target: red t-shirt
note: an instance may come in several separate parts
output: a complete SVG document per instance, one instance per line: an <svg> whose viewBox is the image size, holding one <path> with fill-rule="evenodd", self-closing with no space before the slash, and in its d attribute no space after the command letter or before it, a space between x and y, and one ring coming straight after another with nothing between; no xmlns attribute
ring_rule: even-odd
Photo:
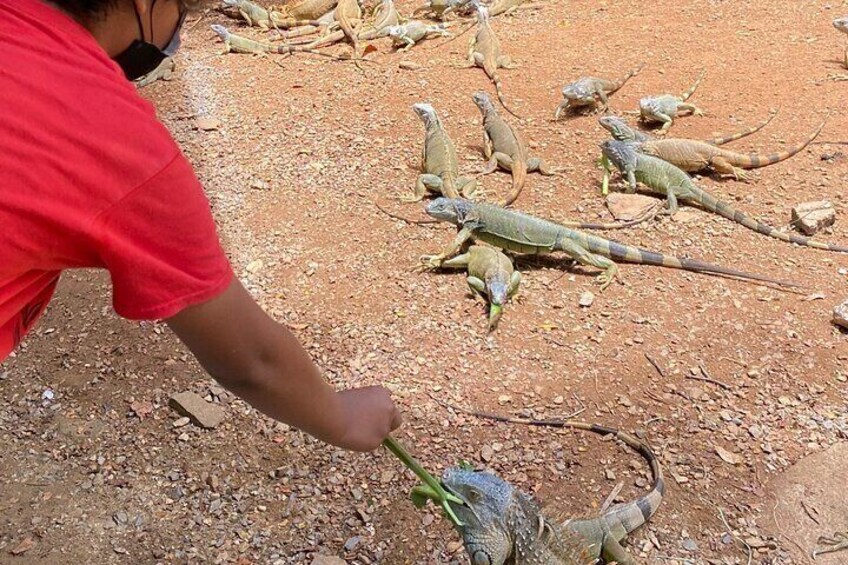
<svg viewBox="0 0 848 565"><path fill-rule="evenodd" d="M100 267L108 269L112 278L114 308L121 316L132 319L167 319L188 306L208 300L223 291L232 279L232 271L220 245L207 200L193 170L155 114L153 106L144 100L86 29L65 14L37 0L0 0L0 362L15 348L49 302L63 268Z"/></svg>

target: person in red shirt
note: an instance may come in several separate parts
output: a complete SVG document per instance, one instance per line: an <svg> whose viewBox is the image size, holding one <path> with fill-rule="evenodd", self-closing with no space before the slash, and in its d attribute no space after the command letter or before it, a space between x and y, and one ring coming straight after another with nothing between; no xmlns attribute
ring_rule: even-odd
<svg viewBox="0 0 848 565"><path fill-rule="evenodd" d="M400 422L400 415L385 387L369 387L336 392L325 380L292 333L265 314L236 279L220 245L207 200L190 165L156 115L153 107L138 94L130 81L152 70L178 47L180 27L190 6L183 0L0 0L0 317L0 362L10 355L44 310L64 269L99 267L110 271L115 312L128 319L164 319L212 377L264 413L336 446L358 451L374 450Z"/></svg>

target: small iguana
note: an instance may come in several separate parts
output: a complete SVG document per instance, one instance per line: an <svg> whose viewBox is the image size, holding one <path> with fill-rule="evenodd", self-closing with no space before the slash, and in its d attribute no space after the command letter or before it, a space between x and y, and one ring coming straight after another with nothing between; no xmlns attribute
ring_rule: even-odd
<svg viewBox="0 0 848 565"><path fill-rule="evenodd" d="M628 80L638 74L644 66L643 62L636 68L632 70L620 79L614 80L592 77L581 77L577 80L563 87L562 92L563 100L556 109L554 119L558 120L562 112L588 106L595 108L600 103L602 112L607 112L609 102L608 97L623 87Z"/></svg>
<svg viewBox="0 0 848 565"><path fill-rule="evenodd" d="M515 271L511 259L498 250L489 246L471 245L466 252L445 261L441 264L441 268L466 268L468 273L467 282L473 294L479 296L484 300L488 300L490 306L488 324L488 332L495 331L502 314L503 306L518 290L521 279L521 272Z"/></svg>
<svg viewBox="0 0 848 565"><path fill-rule="evenodd" d="M442 477L442 484L449 493L462 500L464 504L450 504L463 526L457 526L472 563L476 565L594 565L600 560L621 565L636 565L636 560L621 546L626 536L645 524L658 511L665 489L663 474L658 459L648 444L634 436L606 426L567 420L527 420L461 410L479 417L512 423L584 430L605 436L612 436L636 451L647 461L653 476L653 483L650 491L631 502L613 506L597 517L558 522L546 517L537 503L528 495L491 473L458 468L447 468Z"/></svg>
<svg viewBox="0 0 848 565"><path fill-rule="evenodd" d="M270 29L273 25L268 12L265 8L249 0L223 0L223 4L225 8L235 8L239 15L246 21L249 26L257 26L265 30Z"/></svg>
<svg viewBox="0 0 848 565"><path fill-rule="evenodd" d="M683 112L688 112L697 116L703 115L703 111L692 104L686 102L694 93L704 77L706 72L702 72L693 85L680 97L669 94L665 94L657 96L644 97L639 102L641 119L646 123L659 122L663 124L656 135L664 135L673 124L673 119Z"/></svg>
<svg viewBox="0 0 848 565"><path fill-rule="evenodd" d="M406 52L416 45L416 43L426 38L431 35L444 36L450 36L450 33L445 29L444 24L430 25L418 20L410 20L403 24L393 25L388 28L388 34L392 40L392 44L402 52Z"/></svg>
<svg viewBox="0 0 848 565"><path fill-rule="evenodd" d="M843 532L837 532L830 536L820 536L817 541L819 547L818 547L812 551L812 558L814 559L819 555L841 551L848 550L848 531Z"/></svg>
<svg viewBox="0 0 848 565"><path fill-rule="evenodd" d="M495 17L499 15L507 15L512 13L519 9L521 9L527 0L495 0L488 6L489 16L491 17Z"/></svg>
<svg viewBox="0 0 848 565"><path fill-rule="evenodd" d="M544 175L552 175L543 160L539 158L530 158L525 144L518 133L500 116L486 93L479 91L472 95L472 99L479 109L483 118L484 142L484 155L489 160L483 174L489 174L499 167L511 172L513 181L512 192L498 205L507 206L515 201L523 189L528 172L539 172Z"/></svg>
<svg viewBox="0 0 848 565"><path fill-rule="evenodd" d="M838 18L833 21L833 26L838 30L848 35L848 16L844 17ZM844 65L848 70L848 46L846 46L844 54Z"/></svg>
<svg viewBox="0 0 848 565"><path fill-rule="evenodd" d="M539 218L490 204L473 202L461 199L437 198L426 206L426 213L436 219L454 224L460 229L453 242L437 255L422 255L419 270L437 269L446 258L454 256L469 239L482 241L498 248L518 253L538 255L561 251L579 263L599 268L604 271L596 278L603 290L617 277L618 267L612 259L633 263L680 269L701 273L722 275L792 287L798 285L690 259L666 255L619 243L579 231Z"/></svg>
<svg viewBox="0 0 848 565"><path fill-rule="evenodd" d="M698 187L687 173L675 166L656 157L640 153L633 144L609 139L600 144L604 157L618 168L628 183L628 192L634 192L639 181L653 192L666 196L669 214L675 214L678 209L678 200L697 204L708 210L742 225L758 233L784 241L818 249L844 253L848 253L848 248L821 242L797 235L783 233L770 226L757 221Z"/></svg>
<svg viewBox="0 0 848 565"><path fill-rule="evenodd" d="M469 199L476 191L476 180L458 176L458 160L454 144L447 133L435 110L430 104L415 103L413 109L425 126L425 136L421 164L422 173L418 176L413 196L401 199L406 202L416 202L423 199L427 191L443 195L452 198L459 198L460 194Z"/></svg>
<svg viewBox="0 0 848 565"><path fill-rule="evenodd" d="M601 126L609 132L615 140L631 142L644 142L655 139L645 133L630 127L624 119L614 115L600 116L598 120ZM703 143L707 143L711 145L718 146L741 139L759 131L771 122L777 114L777 111L773 111L769 115L763 122L749 128L727 135L701 140Z"/></svg>
<svg viewBox="0 0 848 565"><path fill-rule="evenodd" d="M420 7L413 11L413 17L416 17L427 14L431 15L436 19L444 21L449 14L454 13L458 13L467 9L473 4L472 0L429 0L425 6Z"/></svg>
<svg viewBox="0 0 848 565"><path fill-rule="evenodd" d="M211 28L220 38L224 43L225 47L222 54L230 53L249 54L253 54L274 53L278 51L278 47L270 43L262 42L231 33L224 26L217 24L212 24Z"/></svg>
<svg viewBox="0 0 848 565"><path fill-rule="evenodd" d="M166 57L154 70L139 78L134 83L137 88L142 88L159 80L168 81L173 77L176 66L173 57Z"/></svg>
<svg viewBox="0 0 848 565"><path fill-rule="evenodd" d="M508 56L501 54L499 42L490 23L488 10L485 6L477 5L477 18L478 28L476 33L469 43L468 58L470 66L476 66L482 68L495 87L499 101L508 112L514 116L519 118L506 104L504 100L501 81L496 69L503 68L507 69L516 68L511 62Z"/></svg>
<svg viewBox="0 0 848 565"><path fill-rule="evenodd" d="M719 148L707 142L680 138L657 139L653 140L645 139L637 141L637 133L619 120L599 120L600 124L611 133L616 140L638 143L639 152L657 157L674 165L687 172L695 172L710 169L722 176L732 176L738 180L750 180L750 176L744 169L762 168L785 160L795 155L807 147L820 133L826 123L826 120L803 141L778 152L763 155L755 153L742 154Z"/></svg>

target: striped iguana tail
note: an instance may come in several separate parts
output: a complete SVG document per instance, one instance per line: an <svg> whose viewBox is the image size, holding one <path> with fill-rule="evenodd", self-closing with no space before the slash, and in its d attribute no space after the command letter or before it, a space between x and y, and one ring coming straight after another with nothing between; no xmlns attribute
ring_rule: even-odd
<svg viewBox="0 0 848 565"><path fill-rule="evenodd" d="M704 142L712 145L719 146L734 141L738 140L753 134L761 130L773 120L778 113L778 110L774 110L763 122L749 128L725 136L721 136L709 139L705 139Z"/></svg>
<svg viewBox="0 0 848 565"><path fill-rule="evenodd" d="M451 405L436 399L443 406L458 412L493 421L541 427L550 427L564 429L578 429L606 436L611 435L639 453L647 462L651 469L653 480L651 491L629 503L613 507L599 517L594 519L570 521L567 526L579 530L583 528L591 529L598 521L602 521L606 526L605 530L610 532L620 541L628 534L645 524L658 511L665 489L665 485L662 470L657 457L648 444L634 436L616 429L597 424L571 420L551 419L540 420L510 417L479 411L475 411Z"/></svg>
<svg viewBox="0 0 848 565"><path fill-rule="evenodd" d="M720 149L719 156L723 158L732 165L744 169L752 169L765 167L785 160L795 155L804 149L818 137L828 120L829 115L819 126L816 130L803 141L791 146L785 150L764 155L755 153L741 154Z"/></svg>
<svg viewBox="0 0 848 565"><path fill-rule="evenodd" d="M617 80L612 81L613 88L610 92L610 94L619 90L627 83L630 79L639 74L646 64L644 61L635 68L629 71L626 75L621 78Z"/></svg>
<svg viewBox="0 0 848 565"><path fill-rule="evenodd" d="M747 228L761 234L787 242L799 245L833 252L848 253L848 247L840 246L818 241L802 236L782 232L766 224L760 222L747 215L699 188L693 184L688 189L694 193L685 199L696 202L708 210L742 225Z"/></svg>
<svg viewBox="0 0 848 565"><path fill-rule="evenodd" d="M589 234L578 232L571 232L575 235L579 234L582 245L590 251L617 261L679 269L693 272L726 276L767 283L790 288L801 288L799 284L787 281L783 281L763 276L723 267L694 259L663 254L620 243Z"/></svg>
<svg viewBox="0 0 848 565"><path fill-rule="evenodd" d="M684 102L690 98L694 93L700 84L706 74L706 70L703 70L696 80L694 84L681 96L681 100Z"/></svg>

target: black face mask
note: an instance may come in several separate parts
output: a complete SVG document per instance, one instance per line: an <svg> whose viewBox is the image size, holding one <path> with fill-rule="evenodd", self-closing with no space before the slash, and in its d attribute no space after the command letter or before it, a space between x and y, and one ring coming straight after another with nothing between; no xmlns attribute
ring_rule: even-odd
<svg viewBox="0 0 848 565"><path fill-rule="evenodd" d="M174 55L180 44L180 31L187 13L182 12L179 21L172 37L165 49L160 49L155 45L144 40L144 32L139 12L134 7L138 26L142 39L135 39L126 50L113 58L121 68L128 79L132 81L141 77L156 69L165 58ZM153 19L152 14L155 0L151 3L150 12L150 28L153 29Z"/></svg>

